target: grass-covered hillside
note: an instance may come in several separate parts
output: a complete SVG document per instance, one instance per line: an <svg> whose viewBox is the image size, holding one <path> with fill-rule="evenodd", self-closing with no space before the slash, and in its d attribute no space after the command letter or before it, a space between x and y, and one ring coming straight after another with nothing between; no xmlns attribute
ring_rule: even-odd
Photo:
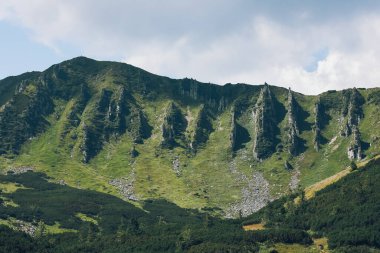
<svg viewBox="0 0 380 253"><path fill-rule="evenodd" d="M118 196L139 207L142 200L163 198L182 207L209 210L227 217L246 216L285 194L310 185L342 170L353 160L368 159L378 153L380 142L380 130L377 126L379 121L380 89L352 89L341 91L331 91L315 96L307 96L285 89L268 85L227 84L223 86L203 83L190 79L175 80L155 75L126 64L110 62L100 62L80 57L53 66L42 72L27 73L16 77L10 77L0 81L0 169L4 172L11 170L17 172L29 169L47 174L51 180L74 188L93 190Z"/></svg>

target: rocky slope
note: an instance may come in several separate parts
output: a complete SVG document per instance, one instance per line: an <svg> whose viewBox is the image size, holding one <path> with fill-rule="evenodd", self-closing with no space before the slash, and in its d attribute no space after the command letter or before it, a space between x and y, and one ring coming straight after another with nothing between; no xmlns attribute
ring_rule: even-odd
<svg viewBox="0 0 380 253"><path fill-rule="evenodd" d="M329 91L317 96L306 96L290 90L268 85L227 84L223 86L203 83L188 78L176 80L154 75L130 65L112 62L100 62L80 57L53 66L45 71L28 73L15 77L10 77L0 81L0 169L4 171L14 168L28 166L47 173L51 177L78 188L88 188L120 196L129 201L152 198L165 198L183 207L207 208L223 215L240 214L247 215L268 202L294 189L295 174L298 187L304 187L338 172L354 160L366 159L377 154L380 146L380 117L377 112L380 106L380 89L351 89L340 91Z"/></svg>

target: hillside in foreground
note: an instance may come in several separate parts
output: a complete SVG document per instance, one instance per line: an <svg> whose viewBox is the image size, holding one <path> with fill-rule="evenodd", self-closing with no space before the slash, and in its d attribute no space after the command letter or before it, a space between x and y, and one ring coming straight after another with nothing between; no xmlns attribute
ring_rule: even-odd
<svg viewBox="0 0 380 253"><path fill-rule="evenodd" d="M140 202L141 206L137 207L111 195L89 190L79 189L55 183L43 173L27 172L18 174L12 173L0 176L0 252L263 252L338 252L380 252L379 240L380 236L379 212L380 160L373 160L366 165L351 172L344 178L316 193L315 197L305 200L303 191L278 199L251 216L240 219L223 219L214 217L206 210L184 209L164 200L148 200ZM248 226L252 231L244 231Z"/></svg>
<svg viewBox="0 0 380 253"><path fill-rule="evenodd" d="M315 197L306 200L304 192L287 196L273 202L258 212L245 219L244 224L262 224L266 228L279 228L298 229L306 231L315 238L315 241L327 241L329 249L334 249L334 252L380 252L380 203L379 199L380 189L380 160L378 159L370 162L362 168L352 171L346 176L335 183L317 192Z"/></svg>

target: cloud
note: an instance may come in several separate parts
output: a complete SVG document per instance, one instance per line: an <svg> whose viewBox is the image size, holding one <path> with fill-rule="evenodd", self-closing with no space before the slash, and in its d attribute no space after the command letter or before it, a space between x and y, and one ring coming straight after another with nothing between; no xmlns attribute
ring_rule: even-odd
<svg viewBox="0 0 380 253"><path fill-rule="evenodd" d="M367 87L380 86L380 73L377 69L380 64L380 18L378 14L379 4L373 1L345 1L340 5L326 1L312 1L307 3L289 0L284 3L276 1L217 1L208 0L182 1L168 0L164 1L152 0L130 1L114 0L110 1L70 0L63 1L53 0L35 0L32 5L28 0L9 0L0 2L0 19L26 29L34 40L56 50L61 54L65 54L65 45L78 48L85 55L99 59L121 60L159 74L177 78L192 77L204 82L227 83L241 82L255 84L266 82L285 87L291 86L294 90L309 94L316 94L329 89L340 89L355 86Z"/></svg>

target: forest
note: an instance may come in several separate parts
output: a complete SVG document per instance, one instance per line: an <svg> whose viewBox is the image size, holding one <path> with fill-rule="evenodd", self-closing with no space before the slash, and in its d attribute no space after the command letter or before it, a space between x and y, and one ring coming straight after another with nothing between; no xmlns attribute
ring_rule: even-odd
<svg viewBox="0 0 380 253"><path fill-rule="evenodd" d="M297 229L307 231L315 237L327 237L328 241L329 247L333 249L337 248L349 252L353 252L357 249L360 252L367 252L372 248L380 248L380 176L379 172L380 166L380 161L374 160L368 164L365 168L356 170L336 183L329 186L318 192L315 197L309 200L305 200L303 192L284 197L271 203L260 211L248 217L243 223L248 224L262 222L266 223L266 227L276 228L276 227ZM298 198L301 202L294 201Z"/></svg>

